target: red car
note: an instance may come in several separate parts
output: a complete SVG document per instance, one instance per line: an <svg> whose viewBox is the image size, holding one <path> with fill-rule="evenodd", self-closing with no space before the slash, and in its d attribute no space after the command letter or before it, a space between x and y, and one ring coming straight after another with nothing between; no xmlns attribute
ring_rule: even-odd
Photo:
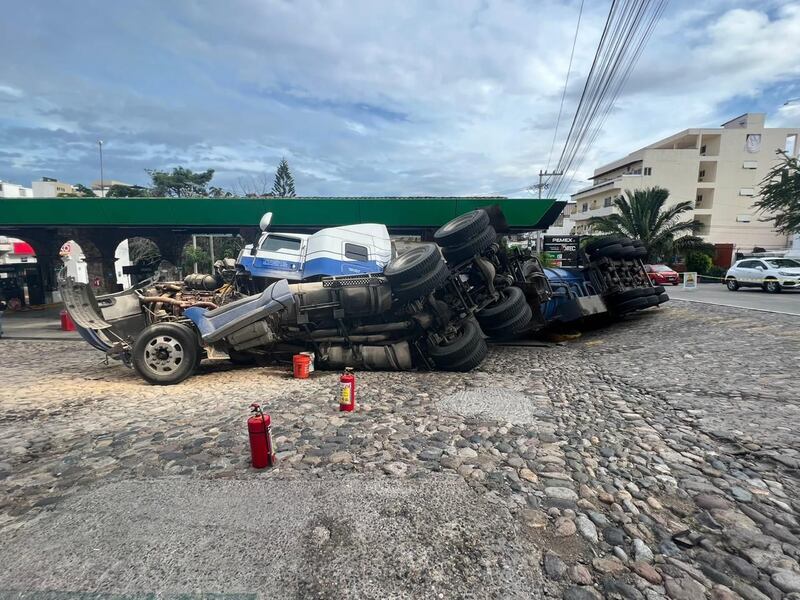
<svg viewBox="0 0 800 600"><path fill-rule="evenodd" d="M665 265L645 265L645 269L651 281L652 282L657 285L663 285L670 284L675 286L680 284L680 275L669 267Z"/></svg>

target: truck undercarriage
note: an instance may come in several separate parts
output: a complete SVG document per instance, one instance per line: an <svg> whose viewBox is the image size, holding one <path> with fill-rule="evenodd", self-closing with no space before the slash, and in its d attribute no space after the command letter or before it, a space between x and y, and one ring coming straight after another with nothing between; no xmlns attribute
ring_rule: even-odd
<svg viewBox="0 0 800 600"><path fill-rule="evenodd" d="M318 367L406 370L414 368L468 371L479 365L488 353L486 338L508 339L539 330L552 322L577 319L606 310L620 314L665 302L667 296L651 285L641 264L639 247L629 239L586 249L586 268L553 276L530 251L502 247L485 211L480 210L462 215L440 228L435 235L436 244L421 244L391 260L381 273L323 277L321 281L290 284L282 279L253 294L253 277L233 260L217 261L212 275L191 274L181 282L147 281L123 292L95 298L87 285L65 278L60 281L63 300L81 335L94 347L132 367L150 384L176 384L192 374L202 359L222 357L238 362L287 358L300 351L313 351Z"/></svg>

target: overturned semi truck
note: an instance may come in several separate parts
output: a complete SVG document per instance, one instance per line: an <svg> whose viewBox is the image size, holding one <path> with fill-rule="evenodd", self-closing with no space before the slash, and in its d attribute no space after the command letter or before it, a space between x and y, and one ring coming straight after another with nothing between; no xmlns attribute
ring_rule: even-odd
<svg viewBox="0 0 800 600"><path fill-rule="evenodd" d="M287 359L300 351L313 351L318 368L352 367L377 370L435 369L466 372L480 365L488 353L487 339L510 339L530 334L556 323L570 323L602 314L622 315L661 304L668 300L663 287L653 287L640 261L646 253L639 241L613 236L594 240L582 250L584 267L569 269L546 269L531 251L502 245L487 210L476 210L457 217L437 230L432 243L419 244L396 257L385 226L373 224L324 229L310 237L268 233L269 215L262 219L262 237L244 249L237 260L216 261L213 274L192 274L180 282L151 279L123 292L95 297L89 286L67 277L58 278L62 297L80 335L92 346L133 369L150 384L173 385L190 377L205 358L222 358L243 364ZM277 259L271 252L290 253Z"/></svg>

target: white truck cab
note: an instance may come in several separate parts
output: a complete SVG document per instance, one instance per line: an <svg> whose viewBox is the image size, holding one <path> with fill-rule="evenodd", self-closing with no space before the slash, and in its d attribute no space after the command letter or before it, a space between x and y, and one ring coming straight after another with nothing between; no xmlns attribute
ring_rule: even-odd
<svg viewBox="0 0 800 600"><path fill-rule="evenodd" d="M385 224L361 224L323 229L313 234L269 232L272 213L266 213L260 223L262 233L257 243L246 245L240 253L237 261L254 277L270 279L286 279L290 281L307 281L326 276L350 275L365 273L380 273L393 256L393 248Z"/></svg>

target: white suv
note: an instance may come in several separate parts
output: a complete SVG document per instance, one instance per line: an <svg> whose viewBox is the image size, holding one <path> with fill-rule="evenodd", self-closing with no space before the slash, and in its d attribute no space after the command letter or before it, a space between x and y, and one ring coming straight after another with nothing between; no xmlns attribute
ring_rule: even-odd
<svg viewBox="0 0 800 600"><path fill-rule="evenodd" d="M787 258L751 258L738 261L726 272L725 281L727 288L731 291L735 291L741 287L762 287L765 291L775 293L780 292L782 288L800 288L800 262Z"/></svg>

